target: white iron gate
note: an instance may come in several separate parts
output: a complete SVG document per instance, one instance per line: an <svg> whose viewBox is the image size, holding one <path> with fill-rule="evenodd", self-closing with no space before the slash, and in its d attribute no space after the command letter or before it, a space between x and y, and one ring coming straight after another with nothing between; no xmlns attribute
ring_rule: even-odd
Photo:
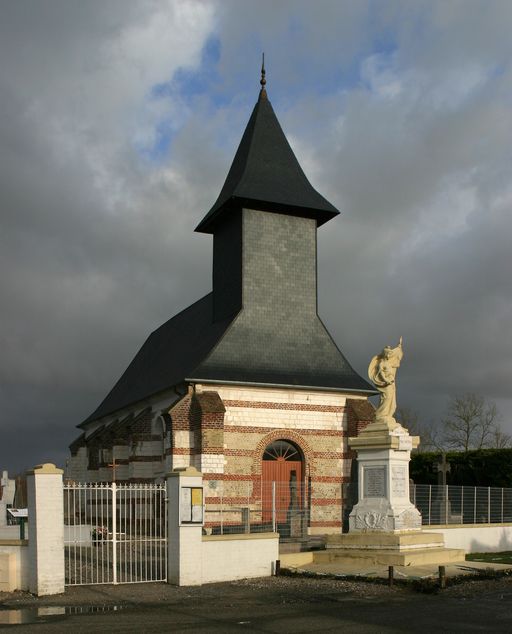
<svg viewBox="0 0 512 634"><path fill-rule="evenodd" d="M165 484L70 483L64 485L64 507L65 585L132 583L167 581L167 497Z"/></svg>

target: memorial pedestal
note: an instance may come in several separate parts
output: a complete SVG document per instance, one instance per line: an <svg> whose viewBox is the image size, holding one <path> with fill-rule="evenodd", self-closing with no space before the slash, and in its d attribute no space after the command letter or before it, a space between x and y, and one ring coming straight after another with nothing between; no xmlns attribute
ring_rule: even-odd
<svg viewBox="0 0 512 634"><path fill-rule="evenodd" d="M396 423L394 427L382 422L376 422L369 426L357 437L349 438L349 446L357 451L359 492L358 501L349 516L349 533L372 531L392 532L415 531L421 530L421 514L410 501L409 490L409 471L410 451L419 445L419 438L410 436L406 430Z"/></svg>

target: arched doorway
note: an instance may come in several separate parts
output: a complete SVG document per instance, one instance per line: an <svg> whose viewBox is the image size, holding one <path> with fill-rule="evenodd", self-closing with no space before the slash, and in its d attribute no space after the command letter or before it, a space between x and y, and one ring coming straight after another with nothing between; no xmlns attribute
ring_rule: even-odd
<svg viewBox="0 0 512 634"><path fill-rule="evenodd" d="M302 453L296 445L289 441L281 439L274 441L268 445L264 451L262 459L262 521L272 521L275 512L276 523L286 523L290 511L301 509L303 505L303 460Z"/></svg>

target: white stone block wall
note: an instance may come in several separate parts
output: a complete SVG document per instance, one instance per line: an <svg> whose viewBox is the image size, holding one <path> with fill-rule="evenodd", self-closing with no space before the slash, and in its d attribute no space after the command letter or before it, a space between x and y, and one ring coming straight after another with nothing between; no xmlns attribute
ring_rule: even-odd
<svg viewBox="0 0 512 634"><path fill-rule="evenodd" d="M241 387L237 386L232 386L216 385L214 388L219 394L222 400L234 400L260 402L272 402L289 404L324 405L345 406L347 396L336 392L331 392L300 390L277 388L262 388L246 386ZM211 385L203 384L205 385L196 384L196 391L200 392L213 389ZM352 394L349 398L355 398Z"/></svg>
<svg viewBox="0 0 512 634"><path fill-rule="evenodd" d="M29 569L28 546L26 541L22 542L18 540L0 540L0 592L11 592L17 590L23 590L25 591L29 589Z"/></svg>
<svg viewBox="0 0 512 634"><path fill-rule="evenodd" d="M270 429L279 428L297 430L307 429L316 430L329 430L342 432L346 427L346 417L343 413L335 412L325 412L301 410L282 410L263 407L259 408L227 405L224 425L233 425L239 427L266 427Z"/></svg>
<svg viewBox="0 0 512 634"><path fill-rule="evenodd" d="M501 524L497 525L461 525L445 526L441 527L437 526L423 526L423 531L431 533L439 533L443 534L446 547L463 549L467 552L471 553L480 552L499 552L512 550L512 524Z"/></svg>
<svg viewBox="0 0 512 634"><path fill-rule="evenodd" d="M160 473L162 470L161 466L162 462L150 462L152 461L144 462L139 461L135 462L130 462L129 467L129 478L138 479L154 479L157 473Z"/></svg>
<svg viewBox="0 0 512 634"><path fill-rule="evenodd" d="M128 460L130 451L129 445L114 445L113 451L113 455L117 462L118 461L123 460L123 461ZM129 464L120 464L116 463L116 467L115 471L116 477L116 481L123 480L127 480L129 477Z"/></svg>
<svg viewBox="0 0 512 634"><path fill-rule="evenodd" d="M138 441L132 453L133 456L159 456L163 455L163 444L162 440L150 440L146 441Z"/></svg>
<svg viewBox="0 0 512 634"><path fill-rule="evenodd" d="M6 526L0 526L0 540L18 540L20 537L20 525L8 525ZM25 529L26 532L26 526Z"/></svg>
<svg viewBox="0 0 512 634"><path fill-rule="evenodd" d="M172 468L175 469L185 468L191 465L191 457L188 455L176 455L174 456L173 457L173 461ZM197 466L195 463L191 466L195 466L197 468L198 464Z"/></svg>
<svg viewBox="0 0 512 634"><path fill-rule="evenodd" d="M175 432L175 446L181 448L186 449L190 449L195 447L195 435L193 431L183 430L179 430Z"/></svg>
<svg viewBox="0 0 512 634"><path fill-rule="evenodd" d="M222 474L224 470L225 461L224 454L202 454L198 456L202 472L211 474L215 473L218 474Z"/></svg>
<svg viewBox="0 0 512 634"><path fill-rule="evenodd" d="M202 541L202 583L207 583L238 580L239 579L271 576L275 570L275 562L279 557L279 537L275 533L264 534L221 536L203 536Z"/></svg>

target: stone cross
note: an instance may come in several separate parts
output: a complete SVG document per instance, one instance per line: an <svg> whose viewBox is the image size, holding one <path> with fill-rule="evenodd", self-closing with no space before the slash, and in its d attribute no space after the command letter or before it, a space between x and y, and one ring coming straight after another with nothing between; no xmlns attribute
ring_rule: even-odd
<svg viewBox="0 0 512 634"><path fill-rule="evenodd" d="M112 463L107 464L108 467L112 468L112 482L115 482L116 480L116 460L117 459L113 458Z"/></svg>
<svg viewBox="0 0 512 634"><path fill-rule="evenodd" d="M435 466L435 468L438 473L438 484L445 487L447 483L447 475L451 470L451 465L447 462L446 457L446 453L442 451L441 457Z"/></svg>

